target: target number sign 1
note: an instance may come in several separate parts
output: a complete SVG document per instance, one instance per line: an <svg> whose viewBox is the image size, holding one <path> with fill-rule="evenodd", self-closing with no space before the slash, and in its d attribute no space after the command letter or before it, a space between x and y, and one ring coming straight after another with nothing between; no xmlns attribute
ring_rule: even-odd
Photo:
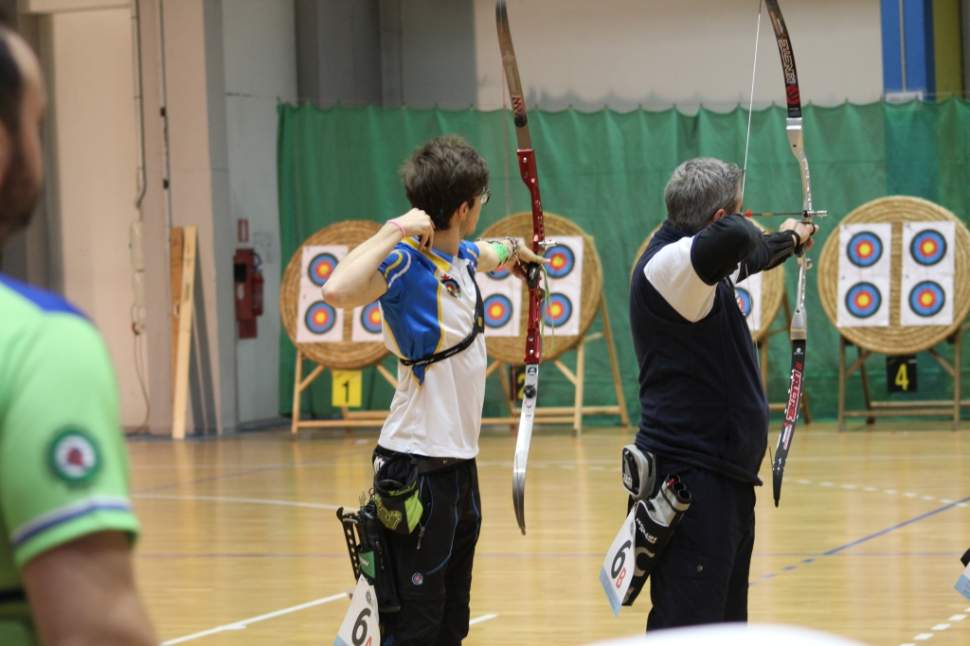
<svg viewBox="0 0 970 646"><path fill-rule="evenodd" d="M332 406L339 407L358 408L362 406L362 371L358 370L334 370L332 373Z"/></svg>
<svg viewBox="0 0 970 646"><path fill-rule="evenodd" d="M891 356L887 357L887 387L889 392L898 392L907 393L918 391L917 367L917 363L915 355L903 355L899 356Z"/></svg>

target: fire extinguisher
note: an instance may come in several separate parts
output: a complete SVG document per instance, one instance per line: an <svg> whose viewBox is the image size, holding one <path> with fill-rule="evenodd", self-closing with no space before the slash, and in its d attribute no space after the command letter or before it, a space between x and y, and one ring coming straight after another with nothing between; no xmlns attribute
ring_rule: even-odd
<svg viewBox="0 0 970 646"><path fill-rule="evenodd" d="M257 318L263 314L263 292L264 280L260 269L261 260L258 254L252 249L236 249L234 256L234 278L235 316L238 323L238 332L239 338L255 338L257 334Z"/></svg>

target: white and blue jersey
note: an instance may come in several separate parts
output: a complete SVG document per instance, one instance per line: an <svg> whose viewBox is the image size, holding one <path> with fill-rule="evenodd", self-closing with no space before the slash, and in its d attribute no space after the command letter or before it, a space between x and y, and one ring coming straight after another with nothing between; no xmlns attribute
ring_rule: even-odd
<svg viewBox="0 0 970 646"><path fill-rule="evenodd" d="M478 260L478 246L463 240L455 257L437 250L424 251L411 239L405 239L394 248L378 269L387 281L387 291L379 300L382 311L384 343L397 357L416 360L455 346L468 336L475 324L477 290L474 276ZM486 349L484 334L479 334L467 349L451 357L426 366L398 366L398 385L379 439L380 446L391 450L433 457L474 458L477 454L485 387Z"/></svg>

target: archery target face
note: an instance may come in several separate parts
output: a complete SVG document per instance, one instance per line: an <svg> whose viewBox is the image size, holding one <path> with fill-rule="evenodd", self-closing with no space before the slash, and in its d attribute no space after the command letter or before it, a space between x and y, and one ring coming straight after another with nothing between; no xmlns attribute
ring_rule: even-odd
<svg viewBox="0 0 970 646"><path fill-rule="evenodd" d="M955 264L954 258L955 238L955 222L947 221L936 221L908 222L903 224L903 260L900 296L900 324L909 326L950 325L953 320L953 299Z"/></svg>
<svg viewBox="0 0 970 646"><path fill-rule="evenodd" d="M877 313L882 305L883 299L882 294L877 286L870 282L861 282L851 287L847 292L845 296L845 307L853 316L862 319L866 319L871 317Z"/></svg>
<svg viewBox="0 0 970 646"><path fill-rule="evenodd" d="M329 278L337 264L346 254L349 248L345 245L307 245L302 248L301 262L300 289L297 309L296 342L302 343L339 342L343 340L343 311L332 307L323 301L321 288Z"/></svg>
<svg viewBox="0 0 970 646"><path fill-rule="evenodd" d="M501 270L478 275L476 277L483 300L485 332L486 336L518 336L520 331L520 314L522 298L522 282L508 270Z"/></svg>
<svg viewBox="0 0 970 646"><path fill-rule="evenodd" d="M545 300L543 306L543 318L546 324L554 328L559 329L569 323L572 318L574 308L572 300L566 295L562 293L551 293Z"/></svg>
<svg viewBox="0 0 970 646"><path fill-rule="evenodd" d="M884 247L880 237L870 231L861 231L851 236L847 246L847 256L850 262L857 267L864 268L870 267L876 264L882 256Z"/></svg>
<svg viewBox="0 0 970 646"><path fill-rule="evenodd" d="M842 224L839 234L840 253L838 268L839 276L838 280L837 323L838 327L875 327L890 325L888 299L890 293L892 225L887 223Z"/></svg>
<svg viewBox="0 0 970 646"><path fill-rule="evenodd" d="M327 303L323 301L317 301L307 308L304 318L305 326L313 335L324 335L333 329L337 318L335 309Z"/></svg>
<svg viewBox="0 0 970 646"><path fill-rule="evenodd" d="M378 302L376 301L365 306L356 308L353 313L352 341L357 342L379 342L383 341L382 317L382 311Z"/></svg>
<svg viewBox="0 0 970 646"><path fill-rule="evenodd" d="M363 308L360 318L363 327L369 332L373 334L381 333L382 321L381 311L379 305L375 302Z"/></svg>
<svg viewBox="0 0 970 646"><path fill-rule="evenodd" d="M308 277L313 284L319 287L323 286L329 278L338 263L338 259L331 253L325 252L321 252L310 260L308 270Z"/></svg>
<svg viewBox="0 0 970 646"><path fill-rule="evenodd" d="M735 295L739 309L744 317L747 318L750 316L752 309L752 299L750 294L746 289L739 287L735 287Z"/></svg>
<svg viewBox="0 0 970 646"><path fill-rule="evenodd" d="M942 286L938 283L934 281L922 281L914 286L910 291L909 298L910 308L918 315L924 317L931 317L939 313L945 305L946 299L946 294Z"/></svg>
<svg viewBox="0 0 970 646"><path fill-rule="evenodd" d="M735 297L739 308L753 334L761 330L762 291L763 275L759 272L745 279L735 286Z"/></svg>
<svg viewBox="0 0 970 646"><path fill-rule="evenodd" d="M486 330L491 329L500 329L507 325L511 319L513 312L513 306L511 300L504 294L496 293L490 295L484 299L484 319Z"/></svg>
<svg viewBox="0 0 970 646"><path fill-rule="evenodd" d="M565 278L573 272L576 266L576 259L573 250L568 246L564 244L557 244L545 250L544 257L550 261L546 268L547 273L550 279L560 279Z"/></svg>
<svg viewBox="0 0 970 646"><path fill-rule="evenodd" d="M925 229L914 236L911 242L909 250L912 257L919 264L925 266L932 266L937 264L943 259L946 254L947 248L947 242L943 235L937 230L933 229Z"/></svg>

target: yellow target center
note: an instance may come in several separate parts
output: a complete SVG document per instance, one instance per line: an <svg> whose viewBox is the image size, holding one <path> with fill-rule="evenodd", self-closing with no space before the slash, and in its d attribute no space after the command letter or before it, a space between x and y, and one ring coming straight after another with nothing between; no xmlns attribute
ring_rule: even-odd
<svg viewBox="0 0 970 646"><path fill-rule="evenodd" d="M859 252L863 257L871 255L872 251L872 245L869 243L862 243L859 248Z"/></svg>
<svg viewBox="0 0 970 646"><path fill-rule="evenodd" d="M871 302L871 297L867 294L861 294L858 299L858 304L863 307L868 306Z"/></svg>
<svg viewBox="0 0 970 646"><path fill-rule="evenodd" d="M933 254L936 250L936 244L931 240L926 240L922 245L922 249L923 253L928 255Z"/></svg>
<svg viewBox="0 0 970 646"><path fill-rule="evenodd" d="M324 324L327 319L327 315L323 312L319 312L314 315L314 321L318 324Z"/></svg>
<svg viewBox="0 0 970 646"><path fill-rule="evenodd" d="M922 305L927 306L932 305L934 298L932 294L928 292L924 292L920 297L920 301Z"/></svg>

